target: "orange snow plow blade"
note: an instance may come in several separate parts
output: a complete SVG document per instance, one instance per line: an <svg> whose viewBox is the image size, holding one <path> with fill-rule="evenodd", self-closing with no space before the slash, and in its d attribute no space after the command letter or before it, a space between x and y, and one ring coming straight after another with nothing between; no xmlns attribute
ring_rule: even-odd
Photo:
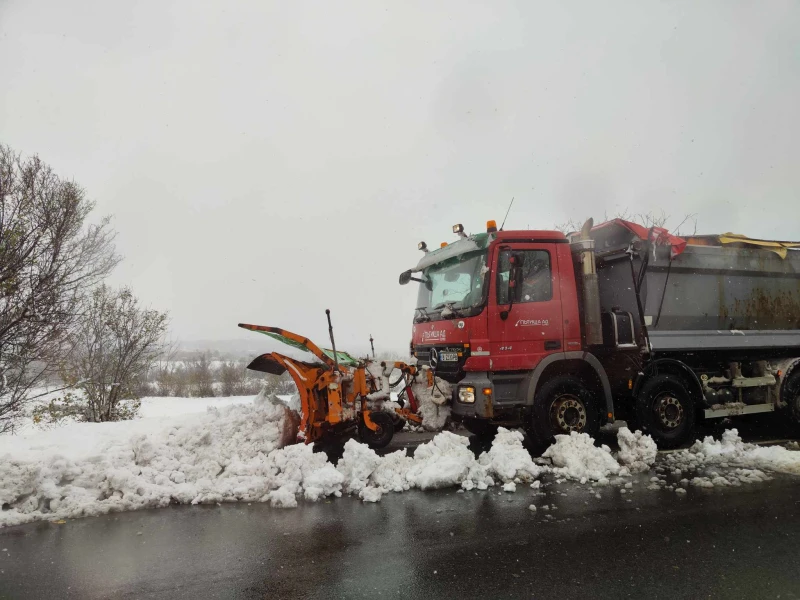
<svg viewBox="0 0 800 600"><path fill-rule="evenodd" d="M394 419L390 413L370 409L368 403L380 391L382 399L388 399L390 390L379 390L377 378L366 369L371 362L367 359L359 360L344 352L322 349L305 337L280 328L246 324L238 324L243 328L265 334L292 347L308 352L317 360L303 361L275 352L261 354L248 365L247 369L278 375L288 372L297 388L301 403L301 411L298 439L308 443L339 440L354 433L373 448L385 447L391 440L394 432L394 421L397 417L418 424L423 420L416 413L416 406L412 399L413 411L406 408L396 409ZM400 369L407 382L416 375L416 367L394 362L391 367Z"/></svg>

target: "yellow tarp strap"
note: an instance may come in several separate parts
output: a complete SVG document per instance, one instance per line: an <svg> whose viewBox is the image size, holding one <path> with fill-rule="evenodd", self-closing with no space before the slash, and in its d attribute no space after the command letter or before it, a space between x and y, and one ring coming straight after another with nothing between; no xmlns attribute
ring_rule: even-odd
<svg viewBox="0 0 800 600"><path fill-rule="evenodd" d="M796 242L788 242L761 240L747 238L745 235L730 233L731 232L719 235L719 243L724 244L741 243L761 247L772 251L779 255L782 259L786 258L789 248L800 248L800 243Z"/></svg>

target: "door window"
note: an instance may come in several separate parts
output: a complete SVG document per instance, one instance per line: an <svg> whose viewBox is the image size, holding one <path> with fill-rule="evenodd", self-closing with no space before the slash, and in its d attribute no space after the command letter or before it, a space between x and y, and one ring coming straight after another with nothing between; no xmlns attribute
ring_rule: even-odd
<svg viewBox="0 0 800 600"><path fill-rule="evenodd" d="M498 258L497 281L497 304L502 305L509 304L509 288L508 284L511 267L509 258L513 255L518 257L520 275L516 287L511 288L513 295L513 303L544 302L552 299L552 282L550 256L547 251L539 250L502 250Z"/></svg>

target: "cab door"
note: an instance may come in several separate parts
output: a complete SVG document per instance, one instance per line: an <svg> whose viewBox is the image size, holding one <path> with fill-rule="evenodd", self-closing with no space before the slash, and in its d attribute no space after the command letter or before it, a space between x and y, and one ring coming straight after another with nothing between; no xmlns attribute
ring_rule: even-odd
<svg viewBox="0 0 800 600"><path fill-rule="evenodd" d="M559 286L556 280L558 268L557 255L553 244L539 243L516 243L498 246L491 258L493 278L489 292L488 312L491 370L533 369L545 355L563 351L562 311Z"/></svg>

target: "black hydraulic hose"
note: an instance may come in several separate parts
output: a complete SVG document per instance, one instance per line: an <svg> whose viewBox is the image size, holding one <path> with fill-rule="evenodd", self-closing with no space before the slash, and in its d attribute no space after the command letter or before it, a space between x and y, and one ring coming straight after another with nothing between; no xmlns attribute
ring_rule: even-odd
<svg viewBox="0 0 800 600"><path fill-rule="evenodd" d="M670 253L670 258L663 288L662 295L659 307L654 326L657 327L662 313L663 305L664 301L669 278L671 270L671 266L673 261L671 254Z"/></svg>
<svg viewBox="0 0 800 600"><path fill-rule="evenodd" d="M326 309L326 313L329 326L329 333L331 341L333 354L334 354L334 358L335 368L337 372L339 372L338 357L338 353L337 355L336 349L333 331L330 314L330 310Z"/></svg>
<svg viewBox="0 0 800 600"><path fill-rule="evenodd" d="M650 351L649 336L647 331L647 327L645 323L643 306L641 301L640 290L636 280L636 275L633 264L633 254L631 250L630 257L630 265L633 284L642 331L647 349L648 353Z"/></svg>

